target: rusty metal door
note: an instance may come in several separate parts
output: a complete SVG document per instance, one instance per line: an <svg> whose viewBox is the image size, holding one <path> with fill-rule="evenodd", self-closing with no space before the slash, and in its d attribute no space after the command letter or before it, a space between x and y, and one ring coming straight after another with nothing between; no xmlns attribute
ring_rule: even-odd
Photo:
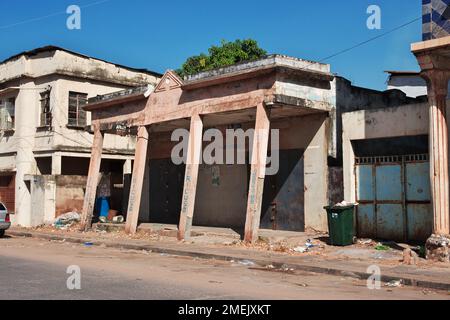
<svg viewBox="0 0 450 320"><path fill-rule="evenodd" d="M185 165L174 165L171 159L151 159L149 165L150 188L149 201L150 209L149 216L150 222L154 223L171 224L178 224L179 220L184 182Z"/></svg>
<svg viewBox="0 0 450 320"><path fill-rule="evenodd" d="M261 222L260 227L264 229L283 230L304 232L304 160L303 156L304 150L295 149L293 150L280 150L279 157L279 170L277 174L273 176L266 176L264 189L262 211Z"/></svg>
<svg viewBox="0 0 450 320"><path fill-rule="evenodd" d="M400 241L423 241L431 234L432 222L431 197L429 175L429 162L428 155L423 154L419 155L366 157L356 158L355 172L356 178L356 198L359 205L357 209L357 230L358 236Z"/></svg>

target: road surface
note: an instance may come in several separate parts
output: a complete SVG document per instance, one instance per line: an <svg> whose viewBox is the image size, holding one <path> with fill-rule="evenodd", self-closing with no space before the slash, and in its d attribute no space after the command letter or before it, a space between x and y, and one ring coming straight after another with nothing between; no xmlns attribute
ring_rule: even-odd
<svg viewBox="0 0 450 320"><path fill-rule="evenodd" d="M292 299L296 300L317 299L450 299L448 292L409 287L395 288L382 287L381 290L368 290L366 282L352 278L302 272L293 273L257 270L253 267L237 263L172 256L135 251L96 247L60 242L21 238L5 238L0 240L0 299L109 299L171 299L207 300L212 299ZM67 288L68 278L70 288L76 287L77 283L73 277L78 273L67 273L69 265L79 267L80 275L80 290Z"/></svg>

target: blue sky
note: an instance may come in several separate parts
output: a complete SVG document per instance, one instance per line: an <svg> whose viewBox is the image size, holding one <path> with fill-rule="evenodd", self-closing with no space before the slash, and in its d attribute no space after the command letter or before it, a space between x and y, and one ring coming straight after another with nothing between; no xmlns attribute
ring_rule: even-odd
<svg viewBox="0 0 450 320"><path fill-rule="evenodd" d="M41 0L37 1L23 0L2 0L0 4L0 61L19 52L50 44L121 64L163 72L167 69L177 69L187 57L206 51L211 44L219 44L222 39L255 38L268 52L284 54L311 60L318 60L385 32L421 16L421 0L323 0L319 1L301 0L230 0L224 1L202 0L180 0L164 1L142 0L111 0L91 6L83 7L100 0ZM417 62L410 52L410 44L421 40L421 22L417 21L402 29L327 61L332 67L332 71L351 80L355 85L384 90L386 79L385 70L418 70ZM70 30L66 29L66 9L71 3L82 7L82 30ZM370 30L366 27L367 7L372 4L380 5L382 12L382 30Z"/></svg>

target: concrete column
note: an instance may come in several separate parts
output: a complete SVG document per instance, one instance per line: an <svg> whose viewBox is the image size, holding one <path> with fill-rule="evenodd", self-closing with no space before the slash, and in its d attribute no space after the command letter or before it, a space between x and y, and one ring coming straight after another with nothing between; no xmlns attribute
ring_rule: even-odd
<svg viewBox="0 0 450 320"><path fill-rule="evenodd" d="M258 233L260 225L261 210L262 204L266 166L270 126L270 117L269 112L263 104L257 106L255 129L252 148L251 163L251 170L248 197L246 219L244 240L248 242L255 242L258 238Z"/></svg>
<svg viewBox="0 0 450 320"><path fill-rule="evenodd" d="M141 126L138 131L134 165L131 184L129 200L125 230L129 234L135 234L137 231L142 192L147 159L147 152L149 137L148 127Z"/></svg>
<svg viewBox="0 0 450 320"><path fill-rule="evenodd" d="M439 235L450 235L449 194L448 152L448 133L446 109L446 102L448 91L448 81L450 73L438 70L431 70L424 72L424 76L428 81L428 94L430 107L429 111L430 117L430 132L429 137L430 159L430 169L431 187L433 207L433 233Z"/></svg>
<svg viewBox="0 0 450 320"><path fill-rule="evenodd" d="M199 167L200 161L201 161L203 129L203 122L199 114L192 116L191 120L190 129L186 168L183 194L181 211L179 224L178 235L178 240L188 240L190 237L195 205Z"/></svg>
<svg viewBox="0 0 450 320"><path fill-rule="evenodd" d="M132 172L132 160L130 159L126 159L128 160L125 160L123 167L123 173L124 175L129 174L133 173Z"/></svg>
<svg viewBox="0 0 450 320"><path fill-rule="evenodd" d="M15 133L12 139L13 150L17 152L15 163L16 168L15 185L15 215L13 215L13 221L14 225L20 225L26 227L33 227L32 220L33 211L31 205L31 185L30 180L26 181L25 176L35 174L36 170L36 164L33 151L35 141L34 137L36 133L36 120L38 116L37 112L39 99L35 84L31 81L24 80L24 83L21 84L21 89L17 96L15 110L16 114L15 125Z"/></svg>
<svg viewBox="0 0 450 320"><path fill-rule="evenodd" d="M51 168L51 174L54 175L61 175L62 171L62 156L59 154L57 153L52 155Z"/></svg>
<svg viewBox="0 0 450 320"><path fill-rule="evenodd" d="M97 188L99 182L100 174L100 169L102 154L104 135L100 130L99 125L94 124L94 137L92 149L89 169L86 190L84 200L81 222L81 230L88 230L91 226L95 203Z"/></svg>

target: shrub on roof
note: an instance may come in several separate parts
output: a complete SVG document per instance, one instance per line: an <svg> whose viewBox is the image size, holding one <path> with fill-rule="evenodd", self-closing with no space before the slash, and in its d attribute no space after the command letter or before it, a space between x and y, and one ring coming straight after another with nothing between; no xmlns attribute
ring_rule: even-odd
<svg viewBox="0 0 450 320"><path fill-rule="evenodd" d="M189 57L178 71L176 72L182 77L205 71L228 66L245 61L252 61L257 60L267 55L267 53L264 49L260 48L256 40L251 39L241 40L239 39L233 42L224 41L223 39L220 46L211 46L208 50L208 54L201 53L200 55Z"/></svg>

